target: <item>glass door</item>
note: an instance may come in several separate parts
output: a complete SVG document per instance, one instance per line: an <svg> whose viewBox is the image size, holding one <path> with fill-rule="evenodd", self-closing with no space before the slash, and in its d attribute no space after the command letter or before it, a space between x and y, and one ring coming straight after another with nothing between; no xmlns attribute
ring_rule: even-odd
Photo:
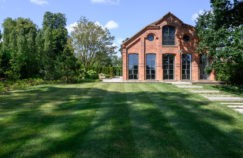
<svg viewBox="0 0 243 158"><path fill-rule="evenodd" d="M146 79L155 79L155 74L156 66L155 61L156 63L155 59L156 61L156 55L154 54L147 54L146 57Z"/></svg>
<svg viewBox="0 0 243 158"><path fill-rule="evenodd" d="M205 70L208 65L209 61L208 63L208 59L206 55L204 54L200 54L200 79L208 79L208 74L206 72L206 70Z"/></svg>
<svg viewBox="0 0 243 158"><path fill-rule="evenodd" d="M129 54L128 57L128 66L129 70L128 71L129 79L138 79L138 54Z"/></svg>
<svg viewBox="0 0 243 158"><path fill-rule="evenodd" d="M166 80L173 80L174 78L174 55L172 54L164 54L163 57L163 79Z"/></svg>
<svg viewBox="0 0 243 158"><path fill-rule="evenodd" d="M185 80L190 80L191 78L191 54L182 54L182 79Z"/></svg>

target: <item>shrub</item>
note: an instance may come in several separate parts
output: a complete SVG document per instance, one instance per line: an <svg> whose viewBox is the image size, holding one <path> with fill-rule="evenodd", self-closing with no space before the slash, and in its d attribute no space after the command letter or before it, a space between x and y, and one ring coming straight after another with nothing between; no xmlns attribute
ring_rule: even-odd
<svg viewBox="0 0 243 158"><path fill-rule="evenodd" d="M89 70L86 72L85 79L98 79L98 75L96 71L92 70Z"/></svg>

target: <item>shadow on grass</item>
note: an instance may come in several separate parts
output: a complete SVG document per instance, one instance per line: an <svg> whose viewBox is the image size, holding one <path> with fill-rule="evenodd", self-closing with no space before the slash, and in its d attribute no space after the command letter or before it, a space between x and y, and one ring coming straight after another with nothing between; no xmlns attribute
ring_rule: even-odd
<svg viewBox="0 0 243 158"><path fill-rule="evenodd" d="M159 91L151 92L125 92L117 90L107 90L111 85L105 84L98 88L86 88L44 87L33 90L17 91L12 94L7 95L0 104L0 157L77 157L166 157L243 157L242 128L238 129L222 130L220 126L237 126L234 118L229 114L202 107L209 106L210 102L193 100L189 94L181 93L172 91L164 92ZM214 121L220 122L218 127L214 125ZM123 87L130 86L129 84L121 84Z"/></svg>
<svg viewBox="0 0 243 158"><path fill-rule="evenodd" d="M213 85L215 86L211 86L214 87L216 89L218 89L225 92L237 95L241 95L239 96L243 97L243 86L237 86L223 85Z"/></svg>

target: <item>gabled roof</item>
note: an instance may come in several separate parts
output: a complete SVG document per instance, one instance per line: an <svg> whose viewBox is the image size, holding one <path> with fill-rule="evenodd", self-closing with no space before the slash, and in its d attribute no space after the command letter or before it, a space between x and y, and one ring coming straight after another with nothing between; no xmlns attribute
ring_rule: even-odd
<svg viewBox="0 0 243 158"><path fill-rule="evenodd" d="M136 38L142 33L148 29L148 28L153 29L160 29L160 25L159 27L158 24L165 20L167 17L171 16L176 19L185 26L191 27L194 28L194 27L188 24L183 23L180 19L170 12L169 12L160 19L148 25L142 29L137 33L127 40L125 41L123 41L122 45L126 45Z"/></svg>

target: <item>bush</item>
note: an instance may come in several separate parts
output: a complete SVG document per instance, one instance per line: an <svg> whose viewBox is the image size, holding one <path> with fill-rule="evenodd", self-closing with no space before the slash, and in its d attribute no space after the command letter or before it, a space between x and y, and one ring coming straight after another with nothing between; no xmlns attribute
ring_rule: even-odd
<svg viewBox="0 0 243 158"><path fill-rule="evenodd" d="M28 79L13 81L0 81L0 92L1 92L17 89L21 89L31 86L43 84L47 83L47 82L43 80L43 79L36 78L38 79L34 79L30 78L32 79ZM49 81L48 84L49 83L50 83Z"/></svg>
<svg viewBox="0 0 243 158"><path fill-rule="evenodd" d="M89 70L86 72L85 79L98 79L98 73L96 71L92 70Z"/></svg>

